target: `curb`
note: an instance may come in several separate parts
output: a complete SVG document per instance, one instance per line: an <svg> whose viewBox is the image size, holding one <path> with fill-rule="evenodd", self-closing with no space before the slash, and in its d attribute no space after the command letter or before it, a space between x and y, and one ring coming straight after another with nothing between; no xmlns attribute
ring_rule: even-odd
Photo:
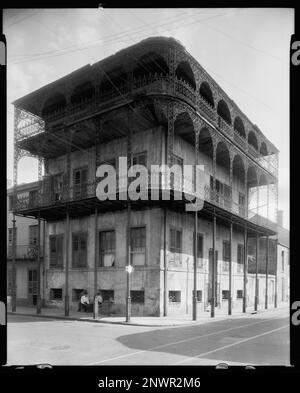
<svg viewBox="0 0 300 393"><path fill-rule="evenodd" d="M277 310L283 309L286 307L279 307L275 309L263 309L256 312L252 311L242 314L230 315L226 315L218 316L214 318L209 318L206 320L189 321L185 323L179 324L174 323L164 324L143 324L135 322L107 321L100 319L92 319L72 317L59 316L55 316L43 314L33 314L18 312L7 311L7 315L16 315L21 316L42 318L49 319L54 319L68 321L76 321L94 323L111 324L133 326L158 327L166 327L170 326L173 327L188 326L192 326L204 323L208 323L222 320L227 319L231 319L237 317L244 317L248 316L261 314Z"/></svg>

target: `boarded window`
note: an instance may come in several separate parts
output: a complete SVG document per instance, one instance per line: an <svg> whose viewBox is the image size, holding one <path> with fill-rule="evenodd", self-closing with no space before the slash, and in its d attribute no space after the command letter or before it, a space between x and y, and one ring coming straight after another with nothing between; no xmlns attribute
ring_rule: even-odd
<svg viewBox="0 0 300 393"><path fill-rule="evenodd" d="M100 290L101 292L102 300L105 301L110 301L110 302L114 301L114 290Z"/></svg>
<svg viewBox="0 0 300 393"><path fill-rule="evenodd" d="M62 300L62 288L51 288L50 291L50 300Z"/></svg>
<svg viewBox="0 0 300 393"><path fill-rule="evenodd" d="M61 235L51 235L49 238L49 245L50 263L50 267L62 267L63 265L63 234L59 234Z"/></svg>
<svg viewBox="0 0 300 393"><path fill-rule="evenodd" d="M222 299L227 300L229 299L229 290L222 290Z"/></svg>
<svg viewBox="0 0 300 393"><path fill-rule="evenodd" d="M144 291L142 290L131 290L130 293L131 299L131 303L135 303L144 304Z"/></svg>
<svg viewBox="0 0 300 393"><path fill-rule="evenodd" d="M243 290L237 290L237 299L239 299L243 298Z"/></svg>
<svg viewBox="0 0 300 393"><path fill-rule="evenodd" d="M177 291L171 290L173 291L169 291L169 302L172 303L180 303L181 301L181 291Z"/></svg>
<svg viewBox="0 0 300 393"><path fill-rule="evenodd" d="M99 248L100 266L111 267L109 266L114 266L115 262L115 231L113 230L111 231L103 231L99 232Z"/></svg>
<svg viewBox="0 0 300 393"><path fill-rule="evenodd" d="M87 235L86 231L81 233L73 233L72 236L72 267L80 268L81 267L86 267L87 265Z"/></svg>

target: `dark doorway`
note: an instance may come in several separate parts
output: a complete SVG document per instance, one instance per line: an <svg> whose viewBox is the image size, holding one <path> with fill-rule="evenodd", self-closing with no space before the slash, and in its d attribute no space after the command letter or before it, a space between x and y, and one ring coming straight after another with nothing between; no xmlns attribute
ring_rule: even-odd
<svg viewBox="0 0 300 393"><path fill-rule="evenodd" d="M28 303L31 305L36 305L37 299L37 270L35 269L32 269L28 270Z"/></svg>
<svg viewBox="0 0 300 393"><path fill-rule="evenodd" d="M213 257L213 251L211 247L209 250L209 273L208 277L209 281L208 282L208 291L207 296L208 304L212 303L211 302L212 294L212 277ZM219 251L215 250L215 257L216 261L215 266L215 306L218 306L219 302L219 298L218 293L219 295L218 279L217 281L218 273L218 252Z"/></svg>

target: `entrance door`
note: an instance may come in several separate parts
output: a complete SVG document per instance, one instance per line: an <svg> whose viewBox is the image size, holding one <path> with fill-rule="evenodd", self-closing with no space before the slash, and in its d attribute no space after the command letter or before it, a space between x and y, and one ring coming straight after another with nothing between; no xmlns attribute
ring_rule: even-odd
<svg viewBox="0 0 300 393"><path fill-rule="evenodd" d="M37 270L35 269L32 269L28 270L28 300L30 305L36 305L37 299Z"/></svg>
<svg viewBox="0 0 300 393"><path fill-rule="evenodd" d="M208 278L209 280L208 285L208 289L207 298L209 304L211 302L212 294L212 277L213 257L213 252L212 248L210 249L209 250L209 272ZM219 251L215 250L215 257L216 261L215 266L215 306L219 305L218 304L218 284L217 280L218 272L218 252Z"/></svg>

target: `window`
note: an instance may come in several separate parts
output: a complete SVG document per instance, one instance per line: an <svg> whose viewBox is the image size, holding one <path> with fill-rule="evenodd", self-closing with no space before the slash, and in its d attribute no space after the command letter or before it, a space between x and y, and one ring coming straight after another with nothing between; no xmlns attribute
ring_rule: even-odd
<svg viewBox="0 0 300 393"><path fill-rule="evenodd" d="M281 301L284 301L285 300L284 296L285 292L284 282L284 278L282 278L281 281Z"/></svg>
<svg viewBox="0 0 300 393"><path fill-rule="evenodd" d="M198 234L197 239L197 264L198 268L203 268L203 238L202 234ZM193 244L195 240L195 233L193 233ZM194 247L193 248L193 255L194 253ZM194 246L194 244L192 245Z"/></svg>
<svg viewBox="0 0 300 393"><path fill-rule="evenodd" d="M147 154L146 152L142 152L142 153L133 154L133 165L142 165L146 167L147 167Z"/></svg>
<svg viewBox="0 0 300 393"><path fill-rule="evenodd" d="M8 202L9 207L9 211L12 211L13 210L14 202L13 204L14 200L13 195L9 196L9 204Z"/></svg>
<svg viewBox="0 0 300 393"><path fill-rule="evenodd" d="M237 272L243 272L244 256L244 246L242 244L238 244L237 247Z"/></svg>
<svg viewBox="0 0 300 393"><path fill-rule="evenodd" d="M171 253L170 257L170 261L177 262L181 264L182 243L182 231L171 228L170 229L170 253Z"/></svg>
<svg viewBox="0 0 300 393"><path fill-rule="evenodd" d="M237 290L237 299L242 299L243 297L243 290Z"/></svg>
<svg viewBox="0 0 300 393"><path fill-rule="evenodd" d="M57 174L52 177L52 187L53 197L54 201L59 201L63 198L62 197L63 177L62 174Z"/></svg>
<svg viewBox="0 0 300 393"><path fill-rule="evenodd" d="M49 238L49 243L50 253L49 251L50 257L50 267L62 267L63 265L63 234L59 234L61 235L51 235Z"/></svg>
<svg viewBox="0 0 300 393"><path fill-rule="evenodd" d="M81 233L73 233L72 236L72 267L78 268L81 267L86 267L87 265L87 234L88 233L85 232Z"/></svg>
<svg viewBox="0 0 300 393"><path fill-rule="evenodd" d="M50 300L62 300L62 288L51 288L50 291Z"/></svg>
<svg viewBox="0 0 300 393"><path fill-rule="evenodd" d="M222 290L222 299L227 300L229 299L229 290Z"/></svg>
<svg viewBox="0 0 300 393"><path fill-rule="evenodd" d="M171 167L174 165L179 166L179 168L176 168L175 173L173 172L170 173L170 188L173 189L178 190L182 190L183 184L183 159L173 154L171 156Z"/></svg>
<svg viewBox="0 0 300 393"><path fill-rule="evenodd" d="M146 240L146 228L144 227L133 227L135 228L131 228L130 232L131 246L131 260L133 265L144 265L145 263Z"/></svg>
<svg viewBox="0 0 300 393"><path fill-rule="evenodd" d="M29 245L37 245L38 243L38 225L30 225L29 228Z"/></svg>
<svg viewBox="0 0 300 393"><path fill-rule="evenodd" d="M245 215L245 195L241 193L239 193L239 214L243 216Z"/></svg>
<svg viewBox="0 0 300 393"><path fill-rule="evenodd" d="M181 291L177 291L171 290L173 291L169 291L169 303L180 303L181 301Z"/></svg>
<svg viewBox="0 0 300 393"><path fill-rule="evenodd" d="M196 291L197 297L197 302L202 302L202 290L198 290ZM194 291L193 289L192 295L194 298Z"/></svg>
<svg viewBox="0 0 300 393"><path fill-rule="evenodd" d="M113 167L115 169L116 173L116 178L118 175L116 164L116 159L110 159L112 160L108 160L101 162L99 166L102 165L109 165ZM105 176L101 177L97 177L97 182L99 182L106 178L109 175L105 174ZM108 186L107 184L104 190L106 192L108 192Z"/></svg>
<svg viewBox="0 0 300 393"><path fill-rule="evenodd" d="M105 301L114 301L114 290L100 290L101 292L102 300Z"/></svg>
<svg viewBox="0 0 300 393"><path fill-rule="evenodd" d="M223 241L223 261L222 270L225 271L229 271L230 252L230 245L229 241L225 241L227 240Z"/></svg>
<svg viewBox="0 0 300 393"><path fill-rule="evenodd" d="M282 268L282 272L284 272L284 250L282 250L281 254Z"/></svg>
<svg viewBox="0 0 300 393"><path fill-rule="evenodd" d="M144 291L142 290L131 290L130 293L131 299L131 303L135 303L144 304Z"/></svg>
<svg viewBox="0 0 300 393"><path fill-rule="evenodd" d="M72 292L72 301L79 301L81 297L81 293L83 292L83 289L74 289L73 287Z"/></svg>
<svg viewBox="0 0 300 393"><path fill-rule="evenodd" d="M113 230L109 231L103 231L99 232L99 244L100 262L100 266L106 267L110 267L115 265L115 232L116 231Z"/></svg>
<svg viewBox="0 0 300 393"><path fill-rule="evenodd" d="M224 206L229 209L230 209L231 205L231 200L232 190L230 186L226 184L224 184Z"/></svg>
<svg viewBox="0 0 300 393"><path fill-rule="evenodd" d="M32 207L37 206L38 202L38 190L31 190L33 191L29 191L29 206Z"/></svg>
<svg viewBox="0 0 300 393"><path fill-rule="evenodd" d="M73 180L74 194L74 198L81 198L86 196L87 190L87 168L82 168L78 169L73 170Z"/></svg>

